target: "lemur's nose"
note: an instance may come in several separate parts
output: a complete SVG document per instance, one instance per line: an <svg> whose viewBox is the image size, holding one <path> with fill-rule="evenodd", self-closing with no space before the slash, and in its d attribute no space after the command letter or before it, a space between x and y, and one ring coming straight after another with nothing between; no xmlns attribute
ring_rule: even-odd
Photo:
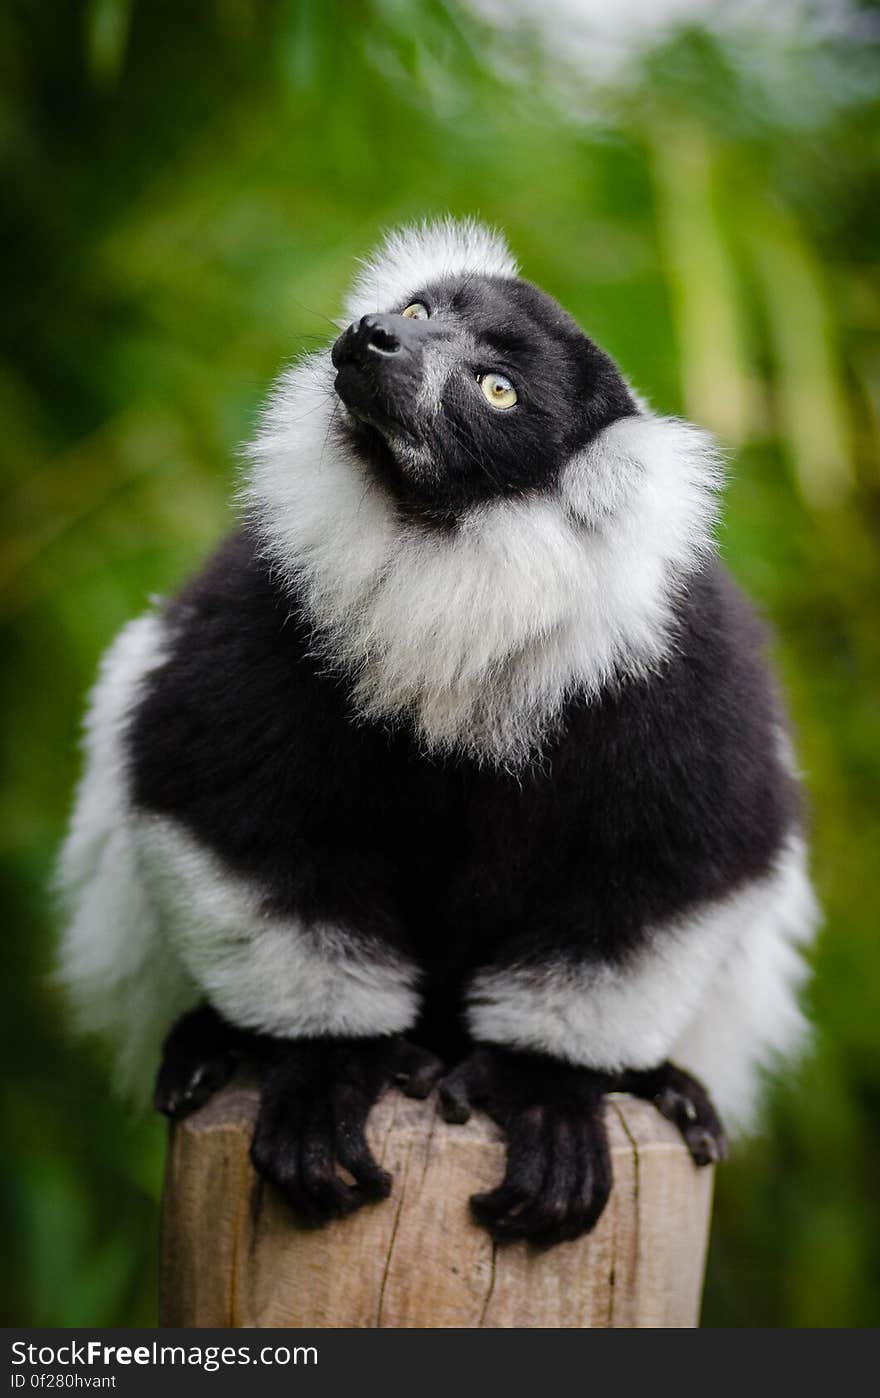
<svg viewBox="0 0 880 1398"><path fill-rule="evenodd" d="M365 349L381 354L389 355L399 353L401 348L401 339L393 323L405 318L376 314L365 316L361 319L357 336L363 342Z"/></svg>
<svg viewBox="0 0 880 1398"><path fill-rule="evenodd" d="M348 362L365 361L369 355L390 357L406 351L419 352L424 343L428 329L425 321L396 314L372 313L364 316L348 328L337 341L332 350L332 362L338 368Z"/></svg>

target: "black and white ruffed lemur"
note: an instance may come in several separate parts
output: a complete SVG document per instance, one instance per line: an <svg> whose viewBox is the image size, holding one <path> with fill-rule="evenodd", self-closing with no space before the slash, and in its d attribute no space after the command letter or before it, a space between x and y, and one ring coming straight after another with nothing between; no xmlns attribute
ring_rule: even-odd
<svg viewBox="0 0 880 1398"><path fill-rule="evenodd" d="M439 1080L441 1110L453 1122L480 1106L502 1127L509 1151L499 1188L471 1200L475 1218L497 1238L556 1243L592 1228L612 1187L602 1097L621 1088L649 1098L678 1125L698 1165L726 1154L724 1129L750 1122L760 1068L800 1042L801 949L816 925L787 723L764 658L765 632L716 557L713 536L722 470L710 437L686 422L652 413L609 359L551 297L521 278L502 238L475 223L445 221L392 233L356 278L341 337L281 375L252 446L240 526L183 592L126 626L105 657L86 722L87 763L59 876L70 911L61 962L84 1026L114 1039L123 1083L160 1061L155 1104L172 1117L197 1109L249 1057L262 1085L251 1158L303 1219L320 1222L387 1195L391 1182L370 1153L363 1127L372 1104L391 1083L422 1096Z"/></svg>

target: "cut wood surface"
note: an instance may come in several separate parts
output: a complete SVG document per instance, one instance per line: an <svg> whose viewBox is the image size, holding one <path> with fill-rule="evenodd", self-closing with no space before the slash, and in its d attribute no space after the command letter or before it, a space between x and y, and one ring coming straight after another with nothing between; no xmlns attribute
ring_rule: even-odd
<svg viewBox="0 0 880 1398"><path fill-rule="evenodd" d="M469 1218L468 1196L496 1185L503 1174L504 1148L498 1128L478 1113L464 1126L447 1125L437 1114L435 1101L415 1102L391 1090L372 1111L368 1134L378 1159L394 1176L391 1198L317 1230L301 1227L277 1193L255 1176L247 1158L258 1099L252 1086L234 1084L171 1131L164 1197L160 1313L165 1326L467 1328L689 1327L697 1324L711 1206L712 1170L694 1168L677 1132L651 1105L622 1096L609 1098L606 1108L615 1184L607 1210L591 1235L540 1253L521 1242L499 1247Z"/></svg>

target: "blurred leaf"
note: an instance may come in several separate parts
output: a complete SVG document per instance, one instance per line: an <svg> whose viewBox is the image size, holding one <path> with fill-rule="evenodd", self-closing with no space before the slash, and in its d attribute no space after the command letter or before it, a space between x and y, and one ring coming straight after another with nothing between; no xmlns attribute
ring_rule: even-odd
<svg viewBox="0 0 880 1398"><path fill-rule="evenodd" d="M117 81L123 63L130 28L132 0L90 0L87 18L87 52L90 71L97 84L108 88Z"/></svg>
<svg viewBox="0 0 880 1398"><path fill-rule="evenodd" d="M767 201L754 203L744 211L755 264L762 286L775 362L780 436L791 459L801 489L808 503L822 508L839 501L852 485L851 433L831 309L822 273L793 220Z"/></svg>

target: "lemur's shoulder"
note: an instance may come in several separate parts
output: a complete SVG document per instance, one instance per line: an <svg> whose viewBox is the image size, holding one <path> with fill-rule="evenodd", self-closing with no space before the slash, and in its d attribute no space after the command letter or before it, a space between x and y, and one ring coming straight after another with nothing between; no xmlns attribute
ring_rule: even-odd
<svg viewBox="0 0 880 1398"><path fill-rule="evenodd" d="M222 621L230 631L241 631L243 621L254 622L258 616L263 618L263 626L271 632L284 624L291 611L291 592L276 581L272 567L262 556L259 540L246 525L242 524L225 536L200 567L165 605L165 616L176 632L183 633L213 620Z"/></svg>

